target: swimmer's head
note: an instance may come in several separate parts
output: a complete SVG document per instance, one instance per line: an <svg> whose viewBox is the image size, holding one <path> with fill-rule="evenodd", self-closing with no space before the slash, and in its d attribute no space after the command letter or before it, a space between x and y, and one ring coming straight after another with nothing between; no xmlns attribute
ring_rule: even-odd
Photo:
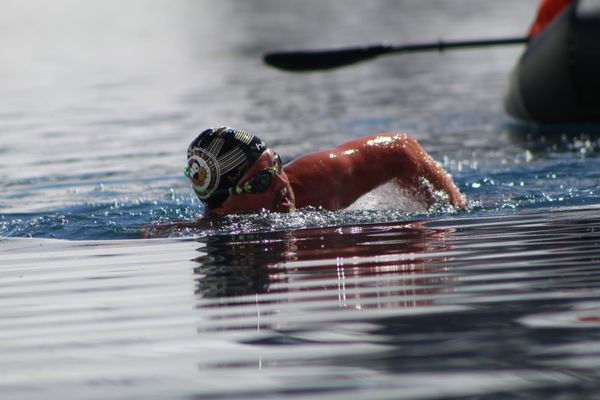
<svg viewBox="0 0 600 400"><path fill-rule="evenodd" d="M212 209L221 205L228 196L226 190L235 186L245 173L267 148L263 141L251 133L226 127L206 129L189 145L187 152L187 160L186 175L190 180L195 193L208 209Z"/></svg>

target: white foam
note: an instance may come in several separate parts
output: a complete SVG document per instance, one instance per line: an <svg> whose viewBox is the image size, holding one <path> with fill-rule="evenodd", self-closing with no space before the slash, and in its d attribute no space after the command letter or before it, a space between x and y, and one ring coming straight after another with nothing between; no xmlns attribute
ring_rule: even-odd
<svg viewBox="0 0 600 400"><path fill-rule="evenodd" d="M347 210L375 210L400 209L409 212L426 212L428 209L424 201L420 200L405 190L403 190L393 183L390 182L380 186L356 200Z"/></svg>

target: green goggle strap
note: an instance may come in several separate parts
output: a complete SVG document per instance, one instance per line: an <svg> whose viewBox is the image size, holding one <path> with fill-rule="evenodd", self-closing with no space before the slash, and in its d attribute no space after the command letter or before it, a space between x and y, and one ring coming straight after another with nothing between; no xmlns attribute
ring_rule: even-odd
<svg viewBox="0 0 600 400"><path fill-rule="evenodd" d="M252 188L251 183L247 181L241 186L237 186L227 189L227 190L230 195L233 194L237 194L250 193L252 192Z"/></svg>

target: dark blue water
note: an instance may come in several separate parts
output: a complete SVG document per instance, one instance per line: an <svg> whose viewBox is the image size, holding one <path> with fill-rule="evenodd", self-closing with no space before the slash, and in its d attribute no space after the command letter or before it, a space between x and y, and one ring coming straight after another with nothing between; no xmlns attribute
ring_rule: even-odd
<svg viewBox="0 0 600 400"><path fill-rule="evenodd" d="M519 35L525 32L538 2L515 0L494 3L475 0L431 1L181 1L79 2L63 0L45 4L27 1L6 1L0 19L0 88L4 100L0 120L0 398L189 398L542 399L598 399L598 384L600 308L599 275L599 128L594 126L531 127L509 119L501 107L509 73L522 49L517 47L394 56L328 73L288 74L267 68L261 61L262 53L276 48L323 47L376 42L404 43L436 40ZM182 174L187 144L206 126L228 125L256 132L289 161L306 152L324 149L363 135L387 131L408 131L448 170L469 201L468 210L457 212L438 207L426 212L382 187L345 211L304 210L287 216L268 212L209 219L188 228L157 233L150 227L192 217L203 211Z"/></svg>
<svg viewBox="0 0 600 400"><path fill-rule="evenodd" d="M73 240L135 238L142 226L158 221L189 217L202 211L181 173L186 145L203 127L226 124L257 132L289 161L306 152L331 147L349 139L381 131L408 131L453 174L459 187L470 198L471 211L519 210L596 203L597 191L598 127L563 127L545 131L511 122L502 110L501 101L508 74L520 52L520 47L403 55L327 73L287 74L269 69L259 59L266 50L296 46L321 47L382 41L407 43L432 39L521 34L536 6L519 1L500 6L467 1L439 12L425 2L369 3L338 6L328 2L301 5L279 5L258 1L251 4L180 2L171 5L159 1L148 7L136 2L126 6L110 3L87 8L66 2L33 14L30 6L12 2L2 24L5 53L0 77L7 101L2 112L0 231L1 236L56 238ZM379 205L372 200L366 208L402 208L400 204ZM296 17L311 24L289 24Z"/></svg>

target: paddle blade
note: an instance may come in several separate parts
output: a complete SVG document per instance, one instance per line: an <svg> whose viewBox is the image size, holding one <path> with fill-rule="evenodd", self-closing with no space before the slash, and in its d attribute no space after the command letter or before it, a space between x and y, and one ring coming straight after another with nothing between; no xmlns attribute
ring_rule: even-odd
<svg viewBox="0 0 600 400"><path fill-rule="evenodd" d="M332 50L300 50L280 51L268 53L263 57L265 63L276 68L288 71L301 72L331 69L349 65L374 58L388 52L388 47L383 45L373 46L344 48Z"/></svg>

